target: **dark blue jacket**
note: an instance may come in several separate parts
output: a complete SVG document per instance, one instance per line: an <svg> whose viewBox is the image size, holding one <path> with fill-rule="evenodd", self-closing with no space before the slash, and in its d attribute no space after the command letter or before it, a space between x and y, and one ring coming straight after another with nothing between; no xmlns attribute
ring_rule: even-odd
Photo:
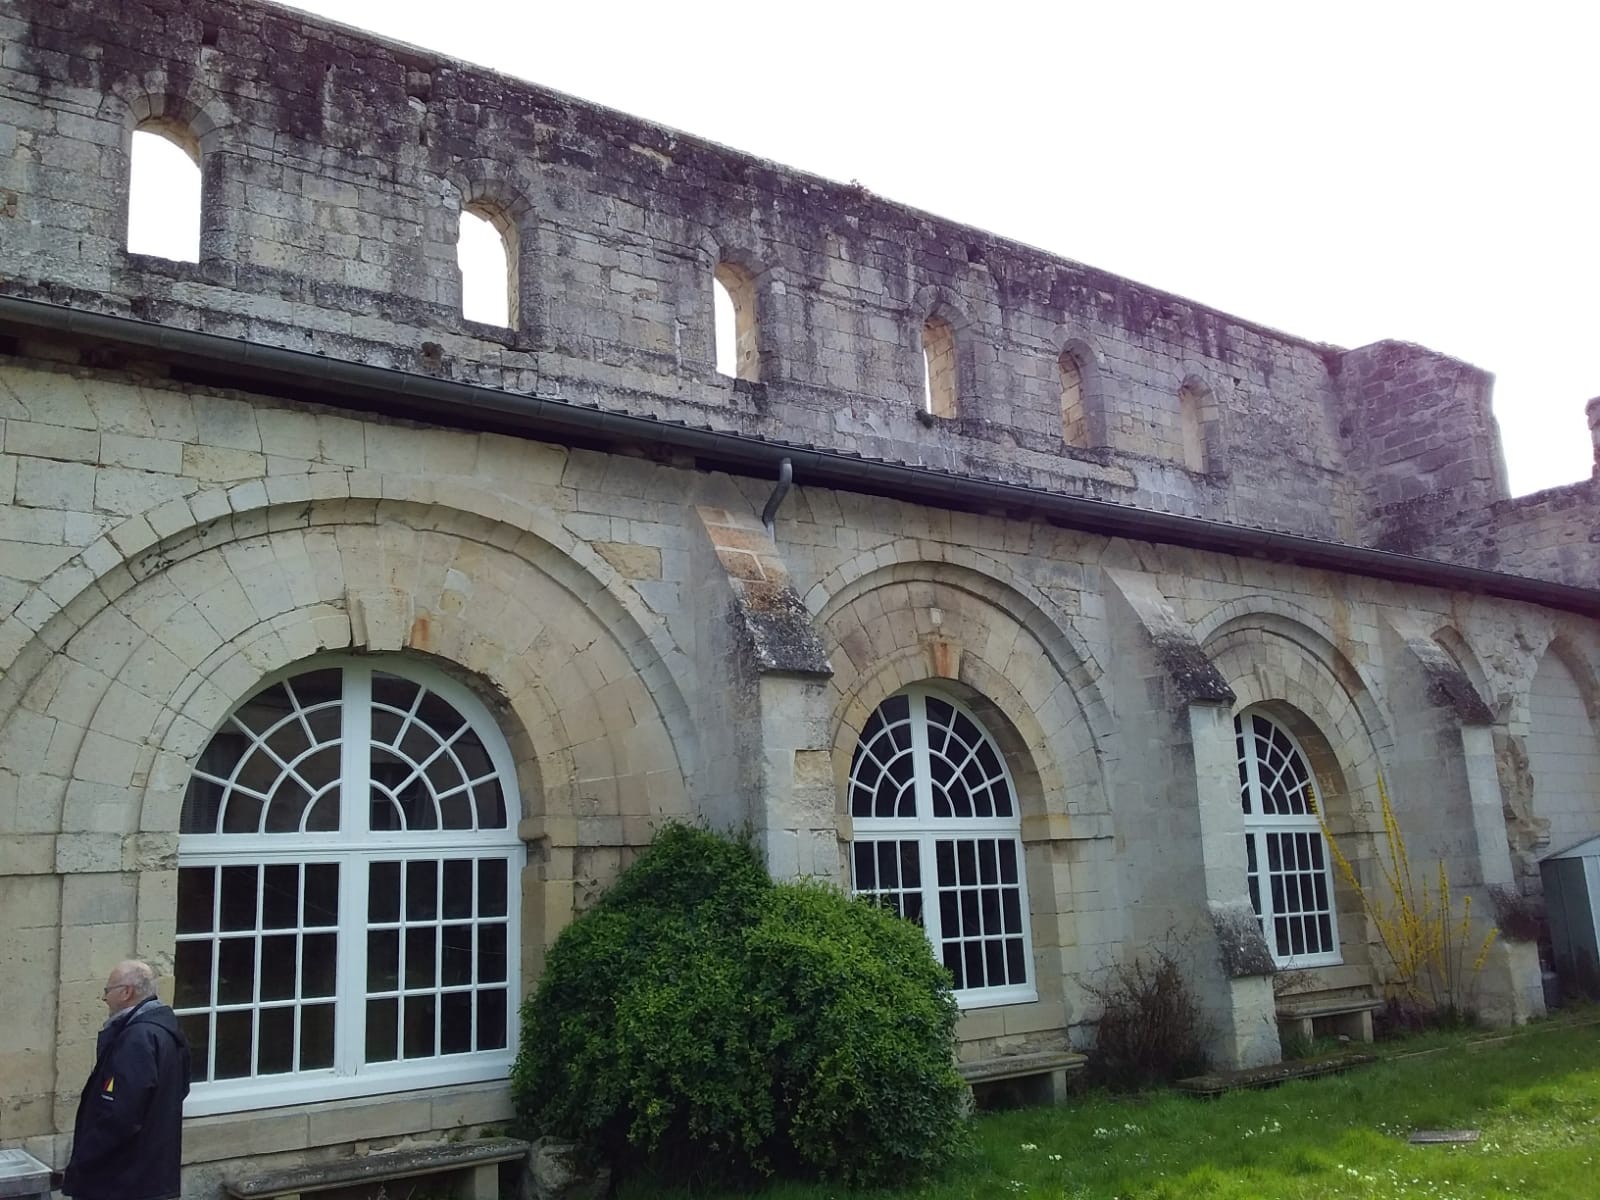
<svg viewBox="0 0 1600 1200"><path fill-rule="evenodd" d="M190 1050L169 1007L154 998L142 1002L125 1018L102 1030L97 1045L97 1061L80 1098L72 1153L64 1175L62 1191L81 1200L169 1200L180 1195L182 1104L190 1085Z"/></svg>

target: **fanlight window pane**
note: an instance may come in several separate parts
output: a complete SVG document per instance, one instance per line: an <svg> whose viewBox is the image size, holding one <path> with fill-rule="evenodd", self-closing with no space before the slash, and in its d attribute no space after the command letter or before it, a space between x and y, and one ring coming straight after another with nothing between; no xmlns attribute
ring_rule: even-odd
<svg viewBox="0 0 1600 1200"><path fill-rule="evenodd" d="M1018 807L1000 751L975 720L953 702L929 693L911 692L889 698L867 720L853 756L849 792L857 839L850 849L852 891L875 899L924 928L964 1003L998 1003L1031 999L1031 955Z"/></svg>
<svg viewBox="0 0 1600 1200"><path fill-rule="evenodd" d="M195 1051L196 1098L238 1096L237 1108L389 1089L410 1064L428 1062L429 1079L482 1079L504 1074L512 1032L517 906L510 893L522 852L514 831L513 784L490 722L447 686L358 663L307 672L267 686L238 707L201 754L184 805L176 913L176 1010ZM449 1063L463 1064L455 1076L439 1073ZM369 823L363 837L343 836Z"/></svg>
<svg viewBox="0 0 1600 1200"><path fill-rule="evenodd" d="M1246 839L1248 892L1275 961L1280 965L1322 965L1340 961L1330 862L1317 814L1314 778L1305 757L1285 728L1258 712L1235 718L1235 736Z"/></svg>

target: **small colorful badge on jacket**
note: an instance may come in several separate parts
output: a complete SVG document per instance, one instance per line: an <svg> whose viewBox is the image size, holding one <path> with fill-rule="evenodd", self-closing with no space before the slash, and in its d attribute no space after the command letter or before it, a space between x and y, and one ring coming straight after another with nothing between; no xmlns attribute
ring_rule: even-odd
<svg viewBox="0 0 1600 1200"><path fill-rule="evenodd" d="M114 1077L108 1077L102 1091L102 1098L109 1099L114 1099Z"/></svg>

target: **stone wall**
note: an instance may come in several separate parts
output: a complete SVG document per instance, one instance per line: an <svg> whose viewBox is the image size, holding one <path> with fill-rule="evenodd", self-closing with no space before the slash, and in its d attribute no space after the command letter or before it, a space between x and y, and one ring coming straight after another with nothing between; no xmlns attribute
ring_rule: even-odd
<svg viewBox="0 0 1600 1200"><path fill-rule="evenodd" d="M24 1L1 18L9 52L0 89L0 128L15 151L0 164L7 266L4 290L351 359L694 421L1130 503L1361 543L1417 540L1386 517L1385 506L1431 490L1468 488L1477 506L1504 493L1483 375L1427 353L1384 345L1347 354L1276 333L1194 303L574 99L267 5L169 6L135 0ZM199 264L172 263L123 251L130 132L151 126L182 135L197 152L205 181ZM491 215L510 236L518 302L515 329L463 321L454 245L462 209ZM711 280L720 263L748 276L757 319L758 385L714 372ZM922 416L920 332L931 315L956 332L959 394L954 417ZM1082 417L1063 429L1061 356L1070 355L1081 380Z"/></svg>
<svg viewBox="0 0 1600 1200"><path fill-rule="evenodd" d="M271 673L341 652L425 660L477 691L501 726L523 796L522 981L531 985L552 941L667 819L750 828L775 872L843 879L853 822L843 798L855 742L879 702L915 685L963 703L999 745L1018 797L1037 1000L967 1009L960 1028L964 1058L1083 1043L1095 1015L1090 984L1143 948L1175 946L1215 1028L1215 1055L1243 1065L1277 1057L1273 991L1245 889L1233 715L1256 708L1289 728L1310 759L1329 824L1367 884L1377 883L1382 778L1416 861L1440 861L1485 912L1489 887L1528 881L1543 830L1600 825L1600 788L1582 726L1600 727L1600 622L1580 595L1566 609L1140 536L1140 519L1180 512L1594 585L1592 484L1507 502L1483 374L1412 347L1319 348L1104 274L555 94L266 6L19 2L0 22L0 300L49 303L0 318L0 948L27 968L1 978L0 1137L59 1165L100 1016L95 989L108 964L134 952L171 967L182 795L200 750L235 705ZM949 471L1120 503L1118 535L908 490L888 496L804 479L788 494L719 460L600 427L613 408L778 441L786 439ZM208 1191L236 1158L297 1162L505 1120L505 1085L488 1082L208 1116L190 1123L190 1191ZM208 189L199 264L126 255L120 229L129 133L153 116L194 133ZM517 236L518 325L496 330L460 318L454 230L463 205L497 209ZM420 377L564 399L570 439L509 433L504 411L435 408L426 422L395 415ZM711 369L710 279L719 260L736 261L755 283L759 380L726 380ZM1312 992L1371 989L1381 957L1352 889L1337 888L1340 963L1307 973ZM1483 1009L1499 1021L1539 1012L1538 963L1527 945L1497 951L1483 973ZM920 413L919 332L930 315L955 331L956 415ZM239 337L237 363L85 327L85 312ZM393 367L378 402L338 373L348 363ZM1072 445L1062 435L1063 352L1079 376ZM263 347L314 351L292 367L260 362Z"/></svg>

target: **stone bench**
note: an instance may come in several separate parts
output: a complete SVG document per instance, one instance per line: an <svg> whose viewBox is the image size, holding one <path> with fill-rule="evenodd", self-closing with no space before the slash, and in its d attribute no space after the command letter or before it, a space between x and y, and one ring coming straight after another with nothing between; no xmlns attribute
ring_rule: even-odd
<svg viewBox="0 0 1600 1200"><path fill-rule="evenodd" d="M1030 1102L1063 1103L1067 1096L1068 1078L1072 1074L1082 1070L1086 1062L1086 1056L1076 1052L1064 1051L1009 1055L957 1064L958 1073L973 1088L989 1084L1016 1081L1044 1081L1043 1095L1026 1097Z"/></svg>
<svg viewBox="0 0 1600 1200"><path fill-rule="evenodd" d="M1377 1062L1376 1055L1351 1052L1323 1059L1290 1061L1253 1068L1211 1073L1179 1080L1175 1085L1178 1090L1191 1095L1210 1098L1235 1090L1271 1087L1294 1079L1306 1079L1340 1073Z"/></svg>
<svg viewBox="0 0 1600 1200"><path fill-rule="evenodd" d="M328 1190L445 1174L455 1174L454 1194L461 1200L499 1200L499 1164L526 1158L530 1144L512 1138L488 1138L343 1158L319 1164L238 1176L225 1182L225 1191L237 1200L267 1200L271 1198L293 1198Z"/></svg>
<svg viewBox="0 0 1600 1200"><path fill-rule="evenodd" d="M1309 996L1299 1000L1290 999L1279 1002L1276 1010L1281 1036L1284 1031L1309 1043L1315 1035L1317 1022L1323 1022L1333 1034L1364 1043L1373 1042L1373 1012L1383 1007L1383 1001L1369 995L1355 995L1345 997Z"/></svg>

